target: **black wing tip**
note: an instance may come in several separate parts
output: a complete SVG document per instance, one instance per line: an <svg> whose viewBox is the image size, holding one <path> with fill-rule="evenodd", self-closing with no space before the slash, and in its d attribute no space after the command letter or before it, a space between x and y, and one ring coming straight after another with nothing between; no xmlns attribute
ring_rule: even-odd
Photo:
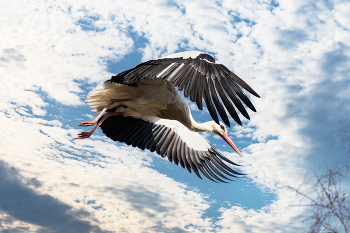
<svg viewBox="0 0 350 233"><path fill-rule="evenodd" d="M253 95L258 98L261 98L259 94L256 93L258 92L255 92L253 88L252 88L247 84L246 84L249 88L248 89L244 88L246 90Z"/></svg>
<svg viewBox="0 0 350 233"><path fill-rule="evenodd" d="M210 180L219 183L230 183L224 180L235 181L223 175L225 174L231 177L238 178L241 176L247 175L234 170L224 163L224 161L231 164L232 165L236 166L240 166L227 158L214 148L213 147L208 150L208 152L204 152L202 153L206 154L206 158L201 158L203 166L199 167L199 169L202 173L205 176Z"/></svg>
<svg viewBox="0 0 350 233"><path fill-rule="evenodd" d="M252 88L247 84L245 82L246 86L244 86L240 85L240 86L251 94L258 98L261 98L259 94L256 93L253 89L254 88ZM242 81L244 82L243 79Z"/></svg>

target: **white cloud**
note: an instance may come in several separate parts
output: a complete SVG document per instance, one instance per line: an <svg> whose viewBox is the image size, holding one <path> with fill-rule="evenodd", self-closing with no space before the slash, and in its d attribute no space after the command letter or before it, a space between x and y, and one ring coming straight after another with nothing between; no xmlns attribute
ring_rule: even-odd
<svg viewBox="0 0 350 233"><path fill-rule="evenodd" d="M348 89L349 63L349 56L348 41L335 35L344 34L344 29L336 25L335 17L336 11L332 12L322 5L317 6L317 17L315 17L316 11L305 6L305 2L298 6L289 7L290 2L279 1L280 7L275 10L273 15L255 18L256 25L252 26L251 39L257 43L264 53L254 68L256 71L247 73L257 77L253 84L262 98L258 100L253 99L258 110L247 125L252 127L252 137L262 142L248 146L243 152L249 153L240 162L245 165L244 172L248 174L257 182L274 190L276 181L286 185L297 186L305 176L310 168L317 169L328 167L332 167L336 159L343 159L344 151L336 146L332 146L328 139L334 130L338 131L338 121L345 122L349 110L345 103L350 99L339 93ZM248 210L238 207L223 210L221 225L225 225L228 233L235 228L239 232L263 232L273 229L277 232L296 232L295 225L288 226L298 214L295 210L287 214L283 213L290 203L288 195L280 190L275 190L278 197L277 201L266 209L261 211ZM338 8L350 6L346 3L339 3ZM237 131L238 136L242 136L246 130ZM277 138L265 141L270 135ZM309 13L301 14L301 10Z"/></svg>
<svg viewBox="0 0 350 233"><path fill-rule="evenodd" d="M305 225L299 220L295 218L300 212L296 209L291 208L284 202L275 201L276 202L266 207L259 211L252 210L246 210L241 207L235 206L229 209L221 209L222 213L218 224L223 227L218 232L226 233L233 232L241 233L248 232L268 232L272 230L274 232L303 232ZM293 224L290 222L293 221Z"/></svg>
<svg viewBox="0 0 350 233"><path fill-rule="evenodd" d="M196 229L201 228L210 230L210 219L201 219L202 214L209 206L202 195L190 190L184 185L176 182L150 168L143 166L151 161L150 157L145 153L132 148L121 147L99 140L72 141L73 135L77 134L76 130L68 130L55 126L48 126L38 123L28 123L18 120L11 120L1 115L2 128L6 130L5 136L1 143L2 152L0 156L2 161L7 161L0 170L7 173L2 179L6 179L0 189L8 189L7 193L2 193L1 200L6 218L12 216L18 220L23 220L17 224L22 225L26 222L41 226L43 230L66 231L71 228L75 220L80 227L88 227L112 231L121 231L126 229L132 232L139 232L147 229L151 231L184 230L185 226L194 225L188 229ZM31 212L43 201L49 204L51 213L42 208L37 215ZM59 225L54 219L55 215L60 215L63 219ZM20 212L14 203L22 203ZM14 192L23 193L17 195L13 196ZM74 216L72 221L68 220L70 216ZM33 215L29 219L25 215Z"/></svg>
<svg viewBox="0 0 350 233"><path fill-rule="evenodd" d="M12 1L1 8L0 55L0 84L2 88L0 102L0 120L2 132L0 159L5 162L2 166L8 175L4 183L29 195L36 205L46 200L57 209L56 216L73 217L81 228L100 230L140 232L142 225L149 231L183 231L186 225L189 231L213 231L213 220L203 218L203 212L210 207L204 196L148 167L152 157L128 147L118 147L103 137L97 136L90 140L76 141L71 140L79 131L66 126L62 119L53 121L45 119L50 112L49 108L60 104L72 106L81 105L90 84L109 78L111 74L106 71L106 62L111 59L117 61L132 50L133 43L130 32L143 36L148 42L142 50L143 60L159 57L179 49L197 49L212 52L220 62L224 63L246 81L261 95L261 99L251 98L258 111L251 114L251 121L244 127L234 127L234 134L244 140L251 138L258 141L244 149L245 156L238 161L244 165L243 170L258 185L273 190L277 197L275 202L260 211L238 207L222 208L221 220L217 224L225 232L235 229L242 232L254 232L286 229L295 233L295 227L286 228L298 214L298 210L284 213L292 197L290 193L276 189L276 181L288 184L299 184L310 166L323 166L322 162L331 164L334 160L329 153L339 153L338 158L346 153L347 143L339 139L337 131L346 138L347 133L341 131L348 125L349 79L349 16L350 4L343 1L315 3L300 1L278 1L278 8L265 1L224 1L220 2L200 1L175 1L173 5L165 1L141 1L131 0L126 4L113 1L93 2L82 1L66 2L44 1L34 2ZM61 226L51 220L43 224L42 217L36 215L30 220L24 218L33 207L28 198L27 208L23 207L25 199L21 199L23 213L16 212L16 201L13 197L1 214L0 229L8 229L47 230L67 230L71 223L67 219Z"/></svg>
<svg viewBox="0 0 350 233"><path fill-rule="evenodd" d="M77 21L90 13L82 9L78 10L74 7L64 4L59 6L54 3L46 2L33 3L29 2L14 1L2 8L2 17L14 20L4 22L1 38L6 38L2 43L1 56L3 82L12 82L16 83L25 90L40 90L45 92L48 97L65 104L75 105L82 104L79 95L83 90L79 87L78 80L94 81L103 80L108 74L105 70L105 65L104 61L106 58L113 59L121 58L131 47L133 43L131 39L126 36L124 32L115 27L105 24L106 29L102 32L82 31ZM20 6L26 11L21 11L14 6ZM101 19L102 26L105 20Z"/></svg>

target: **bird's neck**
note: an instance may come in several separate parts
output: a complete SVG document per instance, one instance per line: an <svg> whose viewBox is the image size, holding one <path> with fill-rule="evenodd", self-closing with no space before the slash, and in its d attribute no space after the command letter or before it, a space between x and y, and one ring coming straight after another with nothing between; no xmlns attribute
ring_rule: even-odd
<svg viewBox="0 0 350 233"><path fill-rule="evenodd" d="M211 133L213 132L212 123L211 121L203 123L198 123L194 121L191 126L190 130L196 132L211 132Z"/></svg>
<svg viewBox="0 0 350 233"><path fill-rule="evenodd" d="M198 132L213 132L212 121L204 122L205 123L200 123L196 122L191 115L189 115L190 120L188 125L186 125L191 131Z"/></svg>

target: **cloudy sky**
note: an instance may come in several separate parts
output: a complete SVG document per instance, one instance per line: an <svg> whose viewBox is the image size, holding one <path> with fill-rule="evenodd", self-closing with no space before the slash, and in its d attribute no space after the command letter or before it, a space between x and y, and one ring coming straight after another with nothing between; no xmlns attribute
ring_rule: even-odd
<svg viewBox="0 0 350 233"><path fill-rule="evenodd" d="M280 184L298 186L312 170L320 172L348 161L350 154L350 106L350 1L339 0L299 1L224 0L220 1L187 0L69 1L42 0L30 1L15 0L9 1L1 0L0 19L0 232L230 232L304 232L309 224L301 222L298 216L305 214L304 209L290 206L300 201L291 191L277 188ZM240 126L236 124L228 131L244 155L240 157L221 140L206 133L206 138L232 160L242 165L240 171L248 175L228 184L216 184L207 180L202 180L155 154L111 141L99 131L88 140L73 140L83 130L76 125L95 116L85 102L86 95L95 85L126 69L131 68L141 62L184 50L197 50L210 53L253 87L262 98L251 98L258 112L249 112L251 119ZM194 118L201 122L209 120L208 113L192 108Z"/></svg>

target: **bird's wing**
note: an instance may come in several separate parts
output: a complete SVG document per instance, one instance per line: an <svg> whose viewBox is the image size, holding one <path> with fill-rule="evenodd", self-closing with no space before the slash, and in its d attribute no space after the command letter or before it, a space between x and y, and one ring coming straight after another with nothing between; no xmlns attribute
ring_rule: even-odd
<svg viewBox="0 0 350 233"><path fill-rule="evenodd" d="M172 83L175 86L177 86L179 91L184 91L184 96L189 98L196 103L199 109L203 110L202 100L203 98L214 121L219 123L217 112L218 112L225 124L231 126L226 113L227 111L235 121L241 125L240 119L234 107L234 106L248 119L250 119L248 114L243 105L242 102L252 110L256 111L252 103L242 90L241 87L257 97L260 97L252 88L236 75L223 65L216 62L212 56L201 52L193 51L189 51L171 55L160 59L147 61L131 69L112 77L110 81L120 83L132 83L140 79L150 79L161 78Z"/></svg>
<svg viewBox="0 0 350 233"><path fill-rule="evenodd" d="M155 151L163 157L167 156L168 160L178 165L179 164L190 172L192 169L198 177L202 178L200 174L215 182L225 182L224 179L230 180L227 176L235 177L242 174L235 171L225 164L222 160L234 165L238 165L228 159L213 147L201 136L197 133L191 131L177 121L154 118L136 119L138 118L119 116L111 116L105 120L101 126L102 131L110 138L115 141L123 142L134 147L137 147L143 150L148 148L151 152Z"/></svg>

